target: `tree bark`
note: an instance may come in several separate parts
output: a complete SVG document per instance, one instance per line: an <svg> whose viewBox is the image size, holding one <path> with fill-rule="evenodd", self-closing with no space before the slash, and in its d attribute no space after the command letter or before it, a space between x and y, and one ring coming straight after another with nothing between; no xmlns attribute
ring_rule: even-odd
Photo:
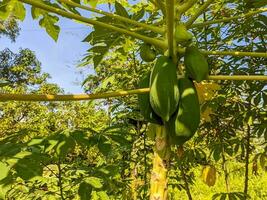
<svg viewBox="0 0 267 200"><path fill-rule="evenodd" d="M170 146L168 140L166 128L164 126L154 125L156 126L155 131L155 145L154 149L153 168L151 173L150 192L150 200L167 200L168 198L168 184L167 175L169 167L170 151Z"/></svg>

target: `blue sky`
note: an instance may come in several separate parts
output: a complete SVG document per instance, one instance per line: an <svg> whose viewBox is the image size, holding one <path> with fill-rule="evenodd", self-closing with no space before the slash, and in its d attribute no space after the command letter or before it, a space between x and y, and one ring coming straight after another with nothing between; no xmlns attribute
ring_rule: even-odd
<svg viewBox="0 0 267 200"><path fill-rule="evenodd" d="M80 85L86 74L93 72L91 70L83 68L82 72L76 67L78 62L86 52L89 47L88 43L81 42L89 33L91 29L90 27L83 25L65 18L61 18L60 23L61 30L58 41L56 42L46 33L44 29L39 26L37 21L32 20L30 12L27 13L26 19L19 24L21 29L20 34L15 43L12 43L8 38L0 38L0 49L9 48L16 53L21 48L28 48L33 51L34 51L38 59L42 64L42 68L44 72L48 72L52 78L49 82L57 83L67 93L82 93L83 91Z"/></svg>

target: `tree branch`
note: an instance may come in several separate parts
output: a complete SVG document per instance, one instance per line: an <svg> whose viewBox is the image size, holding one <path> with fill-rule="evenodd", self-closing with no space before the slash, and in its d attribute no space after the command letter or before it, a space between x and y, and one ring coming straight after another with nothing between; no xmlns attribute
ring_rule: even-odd
<svg viewBox="0 0 267 200"><path fill-rule="evenodd" d="M161 34L164 34L164 29L151 25L146 24L144 23L138 22L134 20L121 16L116 14L107 12L93 8L92 8L82 5L79 4L69 0L56 0L58 1L66 4L72 6L76 7L89 11L103 15L108 16L114 19L115 19L128 23L141 27L144 29L153 31L154 32Z"/></svg>
<svg viewBox="0 0 267 200"><path fill-rule="evenodd" d="M184 13L192 7L197 1L198 0L189 0L187 1L181 5L177 7L177 11L180 15Z"/></svg>
<svg viewBox="0 0 267 200"><path fill-rule="evenodd" d="M205 22L201 23L196 23L191 25L190 28L201 27L208 26L208 25L221 23L228 22L232 22L233 20L237 20L241 18L244 18L259 14L267 11L267 8L263 8L255 11L252 11L247 13L232 17L226 18L215 20Z"/></svg>
<svg viewBox="0 0 267 200"><path fill-rule="evenodd" d="M214 2L214 0L207 0L197 11L186 23L186 26L187 28L191 26L198 17L207 9L210 4Z"/></svg>
<svg viewBox="0 0 267 200"><path fill-rule="evenodd" d="M136 94L142 94L147 93L151 90L148 88L140 88L142 89L137 89L125 91L120 91L112 92L97 94L83 94L61 95L48 95L26 94L16 94L4 93L0 93L0 102L3 101L79 101L83 100L102 99L106 98L115 97L126 96ZM215 76L210 76L206 79L209 80L241 80L246 81L244 80L251 81L267 81L267 76L261 75L235 75L231 76L223 75L217 75Z"/></svg>
<svg viewBox="0 0 267 200"><path fill-rule="evenodd" d="M22 2L33 6L50 12L61 15L63 17L64 17L77 20L77 21L84 22L84 23L98 26L105 28L124 34L144 41L150 44L163 49L166 49L167 46L164 41L153 38L148 37L137 33L132 32L128 30L116 27L116 26L111 25L101 22L91 19L75 14L67 12L58 8L44 4L45 3L40 3L40 1L32 0L18 0Z"/></svg>
<svg viewBox="0 0 267 200"><path fill-rule="evenodd" d="M242 56L259 57L267 57L267 53L261 52L246 52L230 51L202 51L204 50L200 51L204 54L209 55L215 55L232 56Z"/></svg>

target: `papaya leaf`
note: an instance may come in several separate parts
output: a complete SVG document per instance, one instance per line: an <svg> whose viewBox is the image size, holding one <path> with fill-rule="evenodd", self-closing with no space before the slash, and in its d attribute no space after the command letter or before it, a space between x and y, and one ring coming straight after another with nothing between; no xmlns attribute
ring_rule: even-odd
<svg viewBox="0 0 267 200"><path fill-rule="evenodd" d="M23 21L25 18L26 14L26 10L22 2L16 1L14 3L13 13L12 14L16 16L16 18L20 20L21 21Z"/></svg>
<svg viewBox="0 0 267 200"><path fill-rule="evenodd" d="M115 6L116 14L117 14L124 17L129 18L129 15L126 9L117 1L115 2Z"/></svg>
<svg viewBox="0 0 267 200"><path fill-rule="evenodd" d="M55 40L53 41L57 41L60 30L59 26L55 24L59 21L59 18L57 16L53 16L49 14L45 14L44 16L43 14L43 18L39 21L40 26L44 28L45 28L46 32Z"/></svg>

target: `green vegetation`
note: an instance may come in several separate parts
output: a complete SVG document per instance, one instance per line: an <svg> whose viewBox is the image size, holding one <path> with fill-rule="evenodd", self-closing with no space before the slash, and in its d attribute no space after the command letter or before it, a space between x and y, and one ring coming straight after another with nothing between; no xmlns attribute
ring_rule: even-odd
<svg viewBox="0 0 267 200"><path fill-rule="evenodd" d="M95 7L101 4L97 1L1 0L0 5L0 34L15 40L19 32L18 26L19 20L23 21L29 9L32 15L56 42L61 28L58 24L62 16L93 26L92 30L83 41L90 44L90 48L80 63L80 67L91 67L95 73L87 76L83 83L84 91L90 93L100 93L135 89L139 87L150 87L150 93L140 95L131 95L84 102L40 102L0 101L0 199L79 199L83 200L92 199L98 200L117 199L128 200L147 199L153 200L180 199L267 199L266 187L267 183L267 134L266 111L267 99L266 82L262 81L233 79L231 75L238 77L242 75L266 75L266 16L261 13L265 11L266 1L198 1L194 0L182 1L137 1L130 3L124 0L119 1L101 0L109 12L103 12ZM57 85L49 83L49 75L41 71L41 64L30 49L22 49L18 54L6 49L0 53L0 93L17 94L64 94L63 90ZM175 141L176 145L172 145L174 138L166 127L166 122L177 113L179 119L190 131L187 142L181 145L180 139ZM158 114L163 119L164 124L153 124L151 119L155 120ZM207 74L217 77L217 81L205 81ZM180 96L177 79L191 82L185 86L180 83ZM85 11L97 13L94 18L87 18ZM228 76L228 80L220 80L217 75ZM143 52L141 48L144 43L150 47ZM178 128L173 131L179 136L186 133L177 132ZM193 46L199 47L191 52ZM181 108L189 114L184 115ZM194 82L188 79L188 75Z"/></svg>

